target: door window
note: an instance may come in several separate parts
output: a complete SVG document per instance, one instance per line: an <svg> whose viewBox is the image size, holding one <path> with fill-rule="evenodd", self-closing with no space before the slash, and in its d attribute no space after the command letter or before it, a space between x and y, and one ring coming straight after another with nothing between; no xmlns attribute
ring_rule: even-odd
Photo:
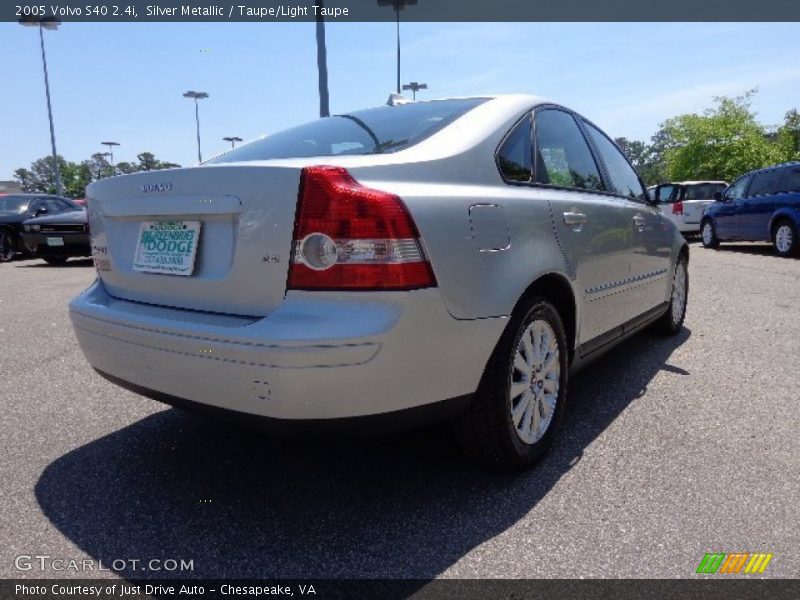
<svg viewBox="0 0 800 600"><path fill-rule="evenodd" d="M601 158L605 164L614 193L632 200L645 201L647 197L646 192L636 172L619 149L607 136L594 126L584 121L590 136L596 146Z"/></svg>
<svg viewBox="0 0 800 600"><path fill-rule="evenodd" d="M536 181L542 184L599 191L605 190L598 168L589 147L572 114L556 109L546 109L537 112L535 118L536 146Z"/></svg>
<svg viewBox="0 0 800 600"><path fill-rule="evenodd" d="M726 200L737 200L743 197L748 183L750 179L749 175L742 177L729 186L723 195Z"/></svg>

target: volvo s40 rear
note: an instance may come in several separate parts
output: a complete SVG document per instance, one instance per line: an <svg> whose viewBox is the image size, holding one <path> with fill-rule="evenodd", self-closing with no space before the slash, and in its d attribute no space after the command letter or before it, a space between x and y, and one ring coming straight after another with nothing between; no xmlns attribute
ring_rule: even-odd
<svg viewBox="0 0 800 600"><path fill-rule="evenodd" d="M118 384L167 403L210 407L287 427L345 421L360 427L447 418L453 420L462 447L480 460L505 467L530 465L546 451L565 411L568 373L651 322L672 333L682 326L686 304L688 248L675 228L649 200L637 175L615 145L592 124L572 111L534 97L522 95L441 100L381 107L322 119L246 144L198 167L136 174L95 182L88 190L89 213L98 280L71 304L71 315L81 347L95 370Z"/></svg>

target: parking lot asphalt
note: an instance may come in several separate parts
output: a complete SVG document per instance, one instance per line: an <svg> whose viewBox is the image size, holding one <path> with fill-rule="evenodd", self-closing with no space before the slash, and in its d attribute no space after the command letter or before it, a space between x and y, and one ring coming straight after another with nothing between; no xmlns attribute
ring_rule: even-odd
<svg viewBox="0 0 800 600"><path fill-rule="evenodd" d="M327 438L281 439L196 417L118 389L95 374L82 357L68 321L67 302L95 278L90 261L72 261L61 269L33 259L0 264L0 429L0 506L0 577L111 577L110 571L17 570L15 556L42 555L68 560L99 559L106 567L120 560L192 560L192 572L143 571L129 562L118 573L125 577L411 577L416 578L691 577L706 552L773 552L765 577L800 577L800 395L800 259L776 258L768 246L741 244L710 252L692 243L689 304L685 330L673 339L645 331L586 369L571 383L568 420L551 454L535 469L516 475L491 473L462 458L445 427L368 440Z"/></svg>

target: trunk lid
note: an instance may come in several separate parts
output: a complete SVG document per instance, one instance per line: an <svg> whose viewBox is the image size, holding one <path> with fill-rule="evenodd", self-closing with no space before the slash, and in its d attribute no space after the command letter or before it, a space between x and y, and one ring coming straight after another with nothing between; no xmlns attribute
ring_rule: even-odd
<svg viewBox="0 0 800 600"><path fill-rule="evenodd" d="M216 165L139 173L96 181L87 190L92 245L99 276L109 293L117 298L165 306L248 316L265 316L281 303L285 294L301 168L293 165L262 165ZM193 270L186 276L138 271L134 269L142 223L166 221L200 225Z"/></svg>

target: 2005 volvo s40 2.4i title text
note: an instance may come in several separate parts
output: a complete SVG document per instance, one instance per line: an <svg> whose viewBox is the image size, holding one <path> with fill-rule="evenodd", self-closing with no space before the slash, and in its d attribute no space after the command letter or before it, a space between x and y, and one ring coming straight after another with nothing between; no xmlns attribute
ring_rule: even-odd
<svg viewBox="0 0 800 600"><path fill-rule="evenodd" d="M114 383L168 403L212 407L258 417L286 426L343 420L362 426L438 418L452 418L459 442L470 455L490 464L509 467L530 465L546 451L565 412L568 374L617 342L651 323L672 334L682 327L686 305L688 247L676 228L652 205L638 176L613 142L593 124L568 109L529 95L402 102L322 119L256 140L195 167L130 175L97 181L88 188L89 219L98 280L71 303L71 317L82 349L94 368Z"/></svg>

